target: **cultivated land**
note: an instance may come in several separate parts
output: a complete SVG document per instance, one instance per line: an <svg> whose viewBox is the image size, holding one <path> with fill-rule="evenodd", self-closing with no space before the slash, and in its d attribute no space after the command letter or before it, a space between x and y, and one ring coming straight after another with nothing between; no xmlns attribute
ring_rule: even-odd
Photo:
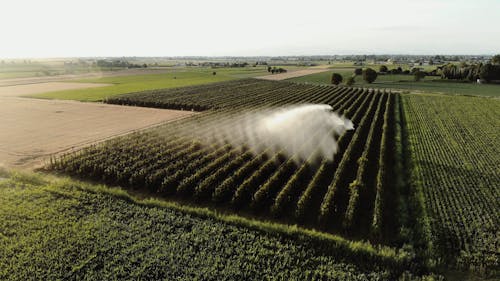
<svg viewBox="0 0 500 281"><path fill-rule="evenodd" d="M96 79L104 77L130 76L137 75L158 74L170 72L175 71L175 68L167 68L155 69L149 68L147 69L126 69L110 71L97 71L85 73L77 74L64 74L48 76L29 76L13 78L6 78L0 77L0 86L9 86L27 84L31 84L49 82L56 82L80 79L87 79L91 78Z"/></svg>
<svg viewBox="0 0 500 281"><path fill-rule="evenodd" d="M194 119L185 120L146 132L124 137L63 157L53 165L53 169L80 176L101 179L118 184L143 188L158 195L188 198L198 202L215 202L216 207L229 206L235 209L278 218L338 233L340 229L355 236L372 237L372 241L381 241L384 237L397 237L397 221L384 206L396 206L398 186L387 181L395 172L394 167L386 165L387 161L396 161L394 135L396 130L395 117L396 94L354 89L300 85L284 82L264 82L252 79L198 87L133 94L108 100L108 102L174 108L191 106L198 109L221 108L227 111L204 114ZM343 134L339 139L339 150L333 162L315 153L306 156L307 161L297 161L297 155L288 158L282 153L256 153L244 145L240 146L208 141L204 138L205 132L216 135L225 133L219 127L224 125L239 131L238 114L258 108L300 103L331 104L336 111L343 112L356 123L357 131ZM233 138L245 138L243 133ZM361 157L367 160L361 162L356 160ZM270 146L262 150L272 151ZM154 99L150 104L147 96Z"/></svg>
<svg viewBox="0 0 500 281"><path fill-rule="evenodd" d="M201 86L133 93L107 99L109 103L167 108L191 108L208 111L194 119L184 120L136 134L123 137L58 158L49 168L60 172L132 188L176 201L209 207L226 212L310 228L325 232L339 234L348 239L361 239L388 246L407 258L415 254L415 259L410 258L408 267L417 271L455 269L464 270L491 277L498 275L498 251L494 246L498 241L498 221L494 215L498 208L495 199L498 174L496 152L491 150L482 165L471 168L477 156L486 153L479 149L472 153L466 153L469 144L492 149L499 142L494 132L498 127L497 104L481 107L495 100L484 98L419 95L415 96L362 89L299 84L248 79ZM339 152L331 163L315 154L301 162L276 152L272 154L255 154L245 146L239 147L226 143L206 145L203 130L213 131L218 125L231 124L239 113L256 109L298 103L326 103L353 120L356 129L339 137ZM420 167L426 163L419 160L430 156L418 149L424 149L430 152L444 150L450 156L461 155L460 161L441 157L441 168L456 163L477 171L467 174L467 182L461 183L447 167L437 175L432 174L439 168L429 167L421 173ZM462 151L450 152L459 147L457 138L420 136L417 126L427 126L436 122L436 132L451 136L459 132L482 138L466 144ZM445 203L448 198L458 202L468 194L485 178L489 184L475 196L474 203ZM430 104L416 107L409 104L413 97ZM430 122L425 123L425 114L415 112L415 108L429 110ZM456 113L446 113L445 104L456 104ZM471 128L476 122L471 116L491 120ZM463 224L482 225L474 234ZM480 216L482 208L490 209L493 215ZM434 213L435 203L441 205L439 214ZM458 254L448 254L457 247L463 250ZM432 98L443 99L437 108ZM460 188L444 184L446 181L458 184ZM463 217L469 212L474 213L470 220ZM470 112L460 120L459 112ZM453 231L442 231L447 224ZM445 182L437 183L442 175ZM451 188L441 192L439 188ZM472 206L483 206L479 210Z"/></svg>
<svg viewBox="0 0 500 281"><path fill-rule="evenodd" d="M400 247L414 238L407 233L401 233L399 229L407 227L407 222L394 216L397 212L410 212L398 203L407 200L400 193L397 181L397 171L403 165L393 165L401 162L395 140L401 131L397 122L399 117L398 94L359 89L308 85L248 79L201 86L127 94L106 100L111 103L170 108L181 106L209 110L193 118L181 120L164 126L122 137L53 159L47 168L54 171L132 188L146 194L218 210L227 213L313 228L325 233L336 233L355 240L361 239L387 246L377 246L387 263L386 269L399 275L405 270L426 271L425 267L413 260L414 250ZM294 156L288 158L278 151L274 153L254 153L246 147L208 141L204 132L218 134L217 126L226 125L237 129L234 117L244 111L298 103L324 103L332 105L335 110L346 114L356 125L357 129L339 137L339 152L332 162L313 152L305 161L298 161ZM344 257L357 259L360 255L358 250L369 253L372 246L368 243L355 246L348 244Z"/></svg>
<svg viewBox="0 0 500 281"><path fill-rule="evenodd" d="M415 82L413 75L399 75L387 74L378 76L376 81L370 84L364 81L361 75L357 75L355 86L386 89L391 89L395 91L405 91L420 92L439 93L459 95L468 95L481 96L500 97L500 85L468 83L443 80L438 77L429 76L418 82ZM334 69L327 72L318 73L300 77L289 79L289 81L304 83L325 84L331 84L331 76L334 72L342 75L344 83L353 73L353 69L348 69L342 68L340 69Z"/></svg>
<svg viewBox="0 0 500 281"><path fill-rule="evenodd" d="M112 96L125 93L149 90L165 88L172 88L211 83L238 79L260 75L267 73L267 68L259 67L246 67L244 68L196 68L192 69L188 68L157 74L118 76L87 79L74 81L88 83L113 84L110 86L91 89L67 90L41 94L32 96L38 98L59 99L63 99L85 101L100 101ZM212 74L216 71L216 75Z"/></svg>
<svg viewBox="0 0 500 281"><path fill-rule="evenodd" d="M78 148L100 140L163 122L191 115L193 112L185 111L165 110L107 105L75 102L69 101L55 101L20 98L0 98L0 149L0 164L15 167L32 167L41 164L49 155L70 149Z"/></svg>
<svg viewBox="0 0 500 281"><path fill-rule="evenodd" d="M288 71L284 73L273 74L255 77L255 78L267 80L273 80L277 81L282 80L309 75L328 71L328 70L325 65L320 67L310 67L312 68L303 69Z"/></svg>
<svg viewBox="0 0 500 281"><path fill-rule="evenodd" d="M7 280L175 280L392 280L403 274L408 278L409 274L394 269L394 257L371 248L368 252L358 243L355 257L349 252L348 241L315 233L304 233L296 229L212 213L207 210L182 207L155 200L140 201L119 190L72 181L18 173L10 174L0 171L0 280Z"/></svg>
<svg viewBox="0 0 500 281"><path fill-rule="evenodd" d="M105 98L105 102L123 105L205 111L200 114L143 131L116 138L53 158L46 169L104 183L122 186L143 197L152 196L165 201L152 200L138 203L123 192L68 180L60 181L29 175L0 175L0 202L0 215L6 227L0 227L0 256L16 257L14 263L0 265L0 275L21 279L30 272L18 268L37 268L40 278L78 278L83 273L101 280L122 274L139 278L172 277L223 280L273 277L290 279L389 280L411 280L405 270L419 276L430 271L448 275L451 268L460 279L475 278L477 274L497 280L499 264L498 180L499 176L498 101L490 98L394 93L387 91L247 79L168 89L153 89ZM331 162L313 153L306 161L289 158L278 150L271 153L253 153L248 146L214 142L205 136L219 133L217 126L236 126L236 117L245 112L298 103L326 103L353 120L356 128L339 137L339 152ZM234 78L253 76L246 69L238 73L231 69L227 75ZM378 76L382 86L402 77ZM51 255L44 252L46 247L65 254ZM39 214L35 221L46 227L31 223L31 214ZM39 251L32 246L50 244ZM48 229L42 236L38 233L39 228ZM90 82L113 83L98 79ZM76 90L93 93L96 89ZM131 90L124 87L115 94ZM59 259L66 254L70 259Z"/></svg>
<svg viewBox="0 0 500 281"><path fill-rule="evenodd" d="M82 89L86 89L100 87L108 86L111 84L88 83L66 82L44 82L42 83L24 84L5 86L0 86L0 98L3 97L26 96L30 95L43 93L48 92L68 90Z"/></svg>
<svg viewBox="0 0 500 281"><path fill-rule="evenodd" d="M500 100L487 98L441 96L435 95L405 95L403 99L412 159L411 187L417 190L425 210L422 221L433 257L439 257L444 264L455 265L459 268L476 271L494 276L499 274L500 258L499 246L500 234Z"/></svg>

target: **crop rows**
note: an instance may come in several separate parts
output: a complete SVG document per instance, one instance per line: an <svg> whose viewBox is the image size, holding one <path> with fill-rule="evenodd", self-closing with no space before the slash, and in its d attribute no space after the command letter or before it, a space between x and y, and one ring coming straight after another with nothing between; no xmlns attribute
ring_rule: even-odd
<svg viewBox="0 0 500 281"><path fill-rule="evenodd" d="M143 190L184 202L189 201L194 203L264 218L293 223L337 233L369 238L378 241L388 226L397 227L391 211L385 206L393 206L398 198L388 195L393 192L392 177L394 146L394 114L396 94L378 90L298 84L247 79L222 83L169 90L150 91L119 96L106 102L129 105L203 110L210 109L192 118L180 120L149 130L118 138L52 159L49 168L69 174ZM331 160L322 157L319 151L312 152L304 161L297 155L290 155L268 148L256 153L246 145L244 132L235 133L234 138L240 139L240 145L210 141L211 137L218 138L217 126L236 126L237 115L266 108L303 103L327 104L353 121L356 129L338 136L338 151Z"/></svg>
<svg viewBox="0 0 500 281"><path fill-rule="evenodd" d="M477 271L492 276L499 274L500 256L500 157L498 128L500 117L500 104L498 100L482 98L435 96L415 96L405 96L404 101L413 166L412 181L416 189L420 192L421 202L426 215L422 221L426 232L426 238L431 246L433 256L442 257L440 262L455 266L461 269Z"/></svg>

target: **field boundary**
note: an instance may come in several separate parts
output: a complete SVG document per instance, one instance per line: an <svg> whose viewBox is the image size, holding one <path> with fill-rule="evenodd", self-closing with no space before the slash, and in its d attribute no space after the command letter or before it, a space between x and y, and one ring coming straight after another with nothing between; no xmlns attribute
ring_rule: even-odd
<svg viewBox="0 0 500 281"><path fill-rule="evenodd" d="M72 153L80 150L91 145L97 145L112 139L119 137L141 132L168 124L169 123L181 120L185 118L189 118L193 116L193 114L199 114L199 112L194 112L192 115L180 116L176 118L163 121L140 128L135 129L131 129L127 131L118 133L114 135L109 136L91 141L78 143L74 146L70 148L63 149L57 152L53 153L48 153L40 155L35 158L45 157L46 158L41 161L44 162L32 167L34 171L43 171L45 166L47 165L50 160L50 157L58 157L63 155L67 153ZM33 155L26 154L28 155L22 155L28 157ZM172 110L170 109L164 109L167 110ZM126 104L122 106L127 106Z"/></svg>

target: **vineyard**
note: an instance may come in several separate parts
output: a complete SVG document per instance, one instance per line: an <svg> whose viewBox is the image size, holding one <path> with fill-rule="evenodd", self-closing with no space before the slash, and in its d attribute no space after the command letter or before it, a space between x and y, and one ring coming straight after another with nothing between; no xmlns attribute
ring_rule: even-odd
<svg viewBox="0 0 500 281"><path fill-rule="evenodd" d="M499 138L500 102L496 99L464 97L407 95L403 98L413 165L412 182L425 209L422 222L425 235L432 253L430 255L443 264L452 265L464 270L471 270L492 276L499 275L500 257L500 161Z"/></svg>
<svg viewBox="0 0 500 281"><path fill-rule="evenodd" d="M401 131L399 127L399 95L378 90L311 85L247 79L207 85L134 93L115 97L106 101L115 104L207 111L193 117L134 134L121 137L52 159L49 169L76 176L137 189L171 199L262 218L289 223L383 243L395 243L399 235L400 222L396 213L406 210L399 207L399 193L398 178L401 174L397 149ZM354 124L356 129L337 136L338 150L331 161L315 151L303 159L266 148L257 153L243 142L239 146L229 142L214 142L204 136L222 134L216 129L222 126L237 128L238 116L245 112L303 103L331 105L334 111L347 116ZM242 132L233 137L246 140Z"/></svg>

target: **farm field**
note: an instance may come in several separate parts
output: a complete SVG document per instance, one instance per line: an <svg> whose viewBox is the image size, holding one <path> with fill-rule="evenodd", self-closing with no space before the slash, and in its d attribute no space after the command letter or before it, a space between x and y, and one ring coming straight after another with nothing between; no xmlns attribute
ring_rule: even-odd
<svg viewBox="0 0 500 281"><path fill-rule="evenodd" d="M111 137L126 133L160 123L194 114L188 111L162 110L149 108L125 107L93 103L83 103L71 101L58 101L9 97L0 97L0 164L8 167L29 168L42 165L49 155L63 151L74 149Z"/></svg>
<svg viewBox="0 0 500 281"><path fill-rule="evenodd" d="M24 78L27 77L46 77L55 75L68 74L68 73L77 74L100 71L105 70L95 66L86 66L78 65L66 66L63 60L51 59L53 60L38 60L34 61L28 60L10 59L0 59L0 79Z"/></svg>
<svg viewBox="0 0 500 281"><path fill-rule="evenodd" d="M58 91L34 95L35 98L58 99L85 101L101 101L108 97L120 94L147 90L182 87L231 80L260 75L267 74L267 68L259 67L248 67L243 69L235 68L218 68L214 69L208 68L194 68L196 69L187 68L170 71L165 73L153 74L108 77L74 80L76 82L88 83L111 84L111 86L90 89L82 89ZM217 74L213 75L214 70Z"/></svg>
<svg viewBox="0 0 500 281"><path fill-rule="evenodd" d="M500 133L500 101L490 98L426 95L404 95L402 100L404 107L410 148L412 157L412 171L411 180L412 188L417 190L425 210L422 221L430 245L432 257L441 257L441 263L467 270L480 272L494 276L499 276L500 256L499 248L500 238Z"/></svg>
<svg viewBox="0 0 500 281"><path fill-rule="evenodd" d="M112 104L204 111L195 117L174 122L167 125L117 138L54 158L47 168L52 171L124 187L144 194L191 206L198 206L259 221L269 221L341 236L352 241L363 240L375 245L382 245L416 259L409 262L411 268L437 267L439 273L449 269L466 271L490 278L498 274L498 252L495 246L498 242L498 209L498 182L497 121L498 102L492 98L401 94L378 90L250 79L244 79L180 88L145 91L114 96L104 101ZM337 136L339 150L330 161L316 151L301 157L268 148L255 151L243 142L234 142L224 139L227 127L238 132L239 115L261 110L303 103L326 104L353 121L356 129ZM245 139L245 131L230 136Z"/></svg>
<svg viewBox="0 0 500 281"><path fill-rule="evenodd" d="M148 203L139 203L124 192L65 179L61 181L52 176L19 175L14 180L6 180L11 175L0 176L0 184L11 202L39 194L32 208L60 208L44 205L53 195L68 201L61 202L61 210L73 210L80 199L92 203L92 212L99 222L122 216L148 218L137 222L128 221L112 222L115 227L138 229L158 218L143 212L162 205L162 212L173 213L180 220L189 217L189 228L204 231L191 233L203 238L206 229L215 229L238 237L254 231L268 235L261 239L286 239L291 243L314 243L307 253L280 250L286 260L298 256L295 265L319 255L322 259L297 276L339 276L363 280L409 278L407 274L420 275L434 272L450 276L448 270L492 278L498 275L498 197L498 166L497 136L499 104L496 99L432 94L402 94L381 89L355 88L245 78L183 87L147 90L112 96L104 99L105 104L4 97L5 100L28 103L106 107L127 110L161 111L166 108L189 116L193 110L201 113L163 125L121 136L52 157L43 170L114 186L120 186L142 198L153 197ZM315 133L292 153L284 149L277 149L240 125L244 123L251 127L258 122L241 116L252 116L298 104L327 104L334 111L352 120L355 129L341 133L329 132L338 142L338 152L330 158L320 148L308 150L309 142L314 143ZM148 260L160 276L170 276L157 268L161 256L177 245L159 244L152 255L127 250L131 255L118 254L115 258L125 261L119 272L137 272L137 277L154 274L150 268L139 268L130 259ZM55 278L69 272L90 272L97 277L110 276L109 269L95 264L109 253L89 252L89 258L83 262L76 257L73 269L47 269L39 274ZM141 237L133 246L150 245L152 237L163 237L189 244L195 236L158 232L166 228L159 226ZM17 122L3 122L15 127L3 128L5 148L23 144L16 129L24 127ZM220 244L228 238L222 234L221 240L200 242L203 249L214 249L217 262L228 263L227 252ZM72 240L51 233L59 248L70 253L80 251ZM112 236L100 235L104 244L133 238L131 234L110 230ZM198 256L183 247L180 254L168 261L171 267ZM26 140L38 139L43 143L76 145L55 133L52 139L29 136ZM96 226L86 222L88 212L70 212L70 216L88 229ZM118 123L108 122L105 129L92 130L101 133L117 129L119 124L131 125L133 121L123 121L123 114ZM15 165L33 165L31 157L36 154L49 155L49 150L22 156ZM17 120L20 109L11 105L2 120ZM67 135L69 126L80 133L87 131L66 116L64 131ZM55 118L70 112L74 119L76 110L53 110L46 106ZM5 245L27 251L21 239L13 239ZM259 276L255 271L269 272L265 264L248 269L248 274ZM296 267L287 267L279 272L285 276L298 275ZM234 277L231 265L227 270L218 270L222 279ZM48 112L30 109L31 114L20 114L39 120L36 111L52 117ZM33 230L24 226L25 220L19 220L17 225L27 230L21 237L28 237ZM36 259L30 264L36 267L47 268L43 261ZM215 265L209 260L194 264L207 268ZM41 220L45 224L57 223L52 215ZM159 219L182 226L164 214ZM91 143L97 139L92 137L88 142L76 143L77 148ZM248 257L245 252L233 262L237 264ZM214 270L195 271L201 278ZM13 190L12 186L29 186L34 189ZM105 208L110 201L123 210ZM326 244L330 247L327 252L314 252ZM77 231L74 224L71 229L59 228L59 232ZM103 244L93 243L95 252ZM50 131L34 121L41 130ZM135 123L145 119L132 117ZM9 160L11 153L1 158ZM4 206L5 214L12 211ZM52 259L54 265L63 263ZM13 268L4 265L5 271Z"/></svg>
<svg viewBox="0 0 500 281"><path fill-rule="evenodd" d="M21 173L9 173L0 170L0 257L0 280L31 280L84 279L107 280L113 279L242 280L288 279L293 280L394 280L401 276L408 278L413 274L405 272L405 260L389 250L378 250L361 243L351 243L340 238L316 233L304 233L294 228L253 221L214 213L205 209L197 209L175 205L152 199L140 200L120 190L78 182L68 179Z"/></svg>
<svg viewBox="0 0 500 281"><path fill-rule="evenodd" d="M327 66L322 65L320 66L307 68L307 69L292 70L284 73L275 74L271 74L255 77L259 79L270 80L276 80L276 81L294 78L295 77L299 77L317 73L321 73L327 71L328 71Z"/></svg>
<svg viewBox="0 0 500 281"><path fill-rule="evenodd" d="M44 82L42 83L22 84L16 85L4 86L0 86L0 98L5 97L14 97L25 96L47 92L68 90L83 89L108 86L111 84L97 83L89 83L67 82Z"/></svg>
<svg viewBox="0 0 500 281"><path fill-rule="evenodd" d="M395 142L398 95L379 91L324 86L299 85L286 82L270 82L248 79L205 86L129 94L106 101L111 103L168 108L220 109L166 126L112 140L53 160L50 169L81 177L142 189L161 196L196 202L218 208L229 208L239 213L249 213L266 218L271 218L336 233L342 232L353 236L369 238L375 242L399 243L399 222L390 209L397 208L396 166L387 164L398 162ZM357 129L341 135L338 140L339 150L331 161L316 150L299 160L298 155L289 155L264 147L262 153L249 149L245 143L217 142L207 140L207 133L216 139L223 136L225 126L238 131L240 112L299 103L315 103L331 105L335 111L342 112L356 124ZM236 134L231 138L239 139L244 138L244 134Z"/></svg>
<svg viewBox="0 0 500 281"><path fill-rule="evenodd" d="M433 93L440 93L458 95L468 95L479 96L500 97L500 85L467 83L462 83L450 81L444 81L437 77L426 77L421 81L415 82L412 75L398 75L388 74L378 76L376 81L370 84L366 83L361 76L356 77L356 82L354 86L386 89L390 89L396 91L415 91ZM331 84L331 76L333 72L342 74L344 81L353 74L353 70L348 70L343 69L339 70L333 70L328 72L318 73L290 79L288 81L304 83L327 84Z"/></svg>

